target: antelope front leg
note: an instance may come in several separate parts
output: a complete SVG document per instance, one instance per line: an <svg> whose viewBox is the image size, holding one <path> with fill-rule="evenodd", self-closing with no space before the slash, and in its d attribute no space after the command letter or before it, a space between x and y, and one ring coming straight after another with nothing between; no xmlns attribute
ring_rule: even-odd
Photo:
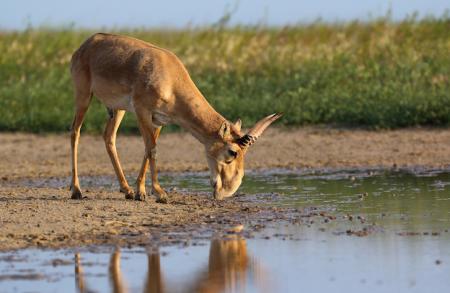
<svg viewBox="0 0 450 293"><path fill-rule="evenodd" d="M163 203L167 203L167 193L161 188L158 180L156 162L156 142L158 138L160 133L161 127L155 128L152 123L152 116L146 111L136 111L136 113L140 130L143 137L146 149L146 156L145 156L142 164L140 173L137 180L137 192L135 196L136 200L145 200L145 174L148 167L150 165L151 174L152 182L152 193L156 195L157 199L157 202Z"/></svg>
<svg viewBox="0 0 450 293"><path fill-rule="evenodd" d="M145 200L146 193L145 184L146 173L149 165L149 161L147 156L145 153L143 160L140 171L136 183L137 187L136 189L137 191L135 195L135 200Z"/></svg>
<svg viewBox="0 0 450 293"><path fill-rule="evenodd" d="M157 154L156 153L156 146L152 149L150 159L149 157L152 182L152 193L156 195L157 196L157 200L155 200L159 203L167 203L167 194L160 186L158 180L157 170L156 163ZM159 135L160 128L158 128L157 138Z"/></svg>
<svg viewBox="0 0 450 293"><path fill-rule="evenodd" d="M152 148L152 153L149 160L147 155L144 157L139 175L137 179L137 192L135 196L135 200L144 200L146 195L145 184L145 175L147 170L150 164L152 183L152 193L156 195L158 203L167 203L167 193L161 187L159 183L158 178L156 164L156 148Z"/></svg>

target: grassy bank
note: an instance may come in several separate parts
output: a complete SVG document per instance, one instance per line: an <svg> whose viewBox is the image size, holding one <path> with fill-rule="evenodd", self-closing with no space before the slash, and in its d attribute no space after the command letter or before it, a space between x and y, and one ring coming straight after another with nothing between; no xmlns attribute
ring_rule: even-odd
<svg viewBox="0 0 450 293"><path fill-rule="evenodd" d="M321 23L283 28L266 28L250 27L189 29L179 31L159 30L117 30L113 32L134 36L169 49L176 53L186 65L197 85L211 103L229 119L242 118L247 127L263 115L278 111L286 113L281 122L287 125L317 124L321 123L379 128L390 128L419 125L447 126L450 122L450 17L444 16L438 19L410 20L394 23L384 19L368 23L326 24ZM72 53L93 31L30 29L23 32L0 32L0 130L42 132L67 130L72 120L73 110L72 88L68 68ZM106 110L95 101L88 113L84 128L92 132L101 131L106 119ZM121 128L128 132L137 131L133 115L128 114Z"/></svg>

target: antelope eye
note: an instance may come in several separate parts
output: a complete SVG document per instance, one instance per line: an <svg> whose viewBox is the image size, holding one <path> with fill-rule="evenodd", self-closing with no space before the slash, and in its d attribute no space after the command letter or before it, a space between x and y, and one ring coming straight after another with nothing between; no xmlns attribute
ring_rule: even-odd
<svg viewBox="0 0 450 293"><path fill-rule="evenodd" d="M228 153L229 155L234 157L235 159L237 156L237 152L236 152L232 150L228 150Z"/></svg>

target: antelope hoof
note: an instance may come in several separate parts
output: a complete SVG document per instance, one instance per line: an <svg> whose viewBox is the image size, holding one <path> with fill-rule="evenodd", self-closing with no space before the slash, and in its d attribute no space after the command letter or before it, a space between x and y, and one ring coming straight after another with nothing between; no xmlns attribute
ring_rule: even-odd
<svg viewBox="0 0 450 293"><path fill-rule="evenodd" d="M130 199L130 200L135 198L135 196L134 192L131 188L127 188L125 189L121 188L120 191L120 192L125 194L125 199Z"/></svg>
<svg viewBox="0 0 450 293"><path fill-rule="evenodd" d="M168 200L167 196L159 196L158 198L157 196L156 203L167 204L168 202Z"/></svg>
<svg viewBox="0 0 450 293"><path fill-rule="evenodd" d="M146 194L144 193L136 193L134 196L134 200L139 201L145 201Z"/></svg>
<svg viewBox="0 0 450 293"><path fill-rule="evenodd" d="M77 189L72 192L71 199L78 200L84 199L83 198L81 191L78 189Z"/></svg>
<svg viewBox="0 0 450 293"><path fill-rule="evenodd" d="M168 200L167 197L168 197L166 192L160 187L154 187L152 190L152 194L156 195L156 198L157 196L156 202L159 203L167 204Z"/></svg>

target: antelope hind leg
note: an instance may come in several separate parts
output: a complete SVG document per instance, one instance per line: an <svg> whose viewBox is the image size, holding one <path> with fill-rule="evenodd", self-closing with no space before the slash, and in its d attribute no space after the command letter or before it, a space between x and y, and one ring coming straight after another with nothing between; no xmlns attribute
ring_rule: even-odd
<svg viewBox="0 0 450 293"><path fill-rule="evenodd" d="M117 131L122 120L124 116L125 112L124 110L113 110L107 109L110 116L107 123L105 128L104 135L105 146L112 163L115 172L120 185L120 192L124 193L126 199L134 199L134 191L130 187L124 175L117 152L116 145L116 137Z"/></svg>

